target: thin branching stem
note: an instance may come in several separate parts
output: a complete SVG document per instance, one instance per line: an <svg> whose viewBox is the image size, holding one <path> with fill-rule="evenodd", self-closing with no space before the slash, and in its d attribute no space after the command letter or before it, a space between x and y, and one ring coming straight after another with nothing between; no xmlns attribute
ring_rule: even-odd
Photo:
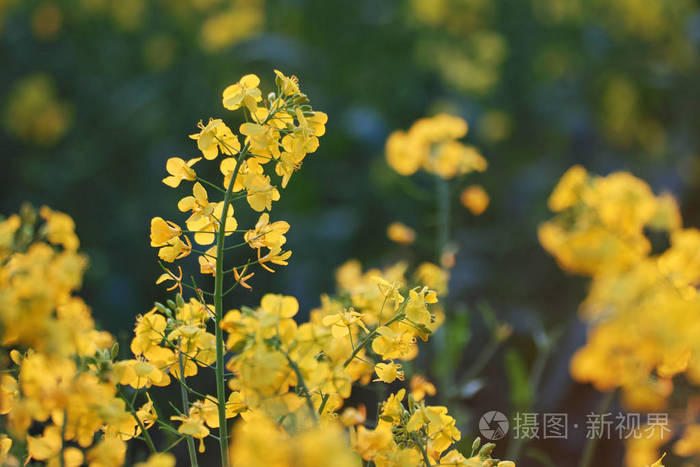
<svg viewBox="0 0 700 467"><path fill-rule="evenodd" d="M182 405L183 407L183 416L188 416L189 410L189 403L187 386L184 381L185 368L183 360L183 353L178 351L179 376L178 380L180 384ZM187 436L188 456L189 454L190 462L192 467L197 467L198 465L197 455L194 442L193 436ZM181 340L178 338L178 348L181 348Z"/></svg>

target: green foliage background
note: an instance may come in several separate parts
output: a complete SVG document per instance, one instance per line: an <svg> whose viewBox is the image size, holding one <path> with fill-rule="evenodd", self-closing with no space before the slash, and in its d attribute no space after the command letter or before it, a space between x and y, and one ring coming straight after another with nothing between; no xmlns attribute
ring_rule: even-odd
<svg viewBox="0 0 700 467"><path fill-rule="evenodd" d="M426 176L400 178L384 164L383 145L388 134L440 109L465 117L472 127L466 141L479 147L490 163L488 171L453 183L452 236L460 248L451 283L451 302L465 314L487 303L499 320L511 322L515 330L507 355L499 350L481 376L489 390L466 394L456 386L454 400L466 416L464 428L476 432L473 418L488 409L512 410L534 396L522 388L524 376L536 363L537 343L561 331L534 402L536 410L586 416L599 396L589 388L575 385L568 376L567 361L586 333L576 318L577 303L583 298L583 281L565 276L537 244L536 226L547 217L546 198L562 173L576 162L599 174L624 169L679 197L687 225L699 225L700 17L697 1L634 0L441 0L437 1L219 0L0 0L0 212L13 213L24 200L71 213L91 263L83 291L100 324L127 341L134 317L165 296L153 283L159 273L155 251L148 246L148 222L154 215L177 217L176 202L182 194L160 184L168 156L195 157L197 147L187 138L201 118L227 116L220 103L221 90L245 73L256 73L270 84L274 67L297 76L316 107L330 114L326 135L283 194L273 216L293 225L287 240L294 253L290 266L272 275L258 274L253 293L239 293L231 304L255 304L265 291L297 295L305 311L318 304L319 294L334 290L333 270L350 257L378 267L405 255L414 261L432 260L436 221L434 180ZM436 379L449 372L459 381L488 340L488 322L476 312L445 336L432 357L452 356L431 371ZM202 39L202 25L224 13L239 19L253 12L255 26L230 22L218 29L242 35L212 50ZM493 200L485 215L475 218L456 201L460 189L472 182L484 185ZM584 439L573 437L567 441L532 443L558 466L573 465ZM398 247L386 240L385 227L397 219L419 230L417 248ZM620 465L620 446L608 443L609 458L595 465ZM519 466L542 465L525 457Z"/></svg>

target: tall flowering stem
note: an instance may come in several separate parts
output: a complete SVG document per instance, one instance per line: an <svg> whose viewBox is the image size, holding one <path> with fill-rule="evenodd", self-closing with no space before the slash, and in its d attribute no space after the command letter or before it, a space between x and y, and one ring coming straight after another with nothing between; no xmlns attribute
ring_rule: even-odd
<svg viewBox="0 0 700 467"><path fill-rule="evenodd" d="M224 353L225 353L223 331L220 325L223 318L223 302L224 290L223 286L224 272L223 258L225 245L225 224L221 223L217 233L216 254L216 264L214 298L215 315L216 361L215 371L219 425L219 435L220 455L222 466L227 467L229 463L228 454L228 430L226 416L226 407ZM231 203L231 197L235 181L245 156L248 150L247 144L238 154L233 172L225 193L221 218L225 219Z"/></svg>

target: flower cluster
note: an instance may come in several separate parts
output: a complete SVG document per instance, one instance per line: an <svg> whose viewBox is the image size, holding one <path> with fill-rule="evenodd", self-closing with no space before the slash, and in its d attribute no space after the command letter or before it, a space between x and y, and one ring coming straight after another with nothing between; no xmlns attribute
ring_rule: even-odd
<svg viewBox="0 0 700 467"><path fill-rule="evenodd" d="M447 179L474 171L483 172L487 167L487 162L474 147L463 144L457 140L466 135L468 126L463 119L445 114L440 114L434 117L421 119L415 122L408 131L396 131L390 135L386 143L386 159L389 165L397 172L402 175L410 175L421 169Z"/></svg>
<svg viewBox="0 0 700 467"><path fill-rule="evenodd" d="M592 283L588 296L582 305L582 315L591 325L587 344L576 353L571 362L571 372L575 379L593 383L599 390L608 391L618 387L622 388L623 402L630 408L650 411L664 409L674 388L674 376L684 374L689 383L700 385L700 296L696 288L700 282L700 230L682 227L679 208L670 194L655 195L646 183L628 173L621 172L602 177L589 175L582 167L575 166L564 175L549 199L549 206L558 216L539 227L540 241L564 269L591 277ZM683 439L674 447L679 455L692 455L700 452ZM661 237L668 238L668 245L655 245L649 240ZM696 428L690 426L686 436L692 438ZM645 462L650 463L657 452L653 452Z"/></svg>
<svg viewBox="0 0 700 467"><path fill-rule="evenodd" d="M299 304L293 296L265 294L256 308L241 306L224 312L223 299L235 286L250 287L255 265L273 271L271 266L286 264L291 252L283 250L290 227L286 221L272 220L268 212L307 155L317 150L328 116L312 110L296 79L276 72L276 90L264 99L256 75L247 75L223 91L223 107L246 115L237 136L222 119L212 119L193 136L202 157L168 160L165 184L172 187L191 181L193 194L178 202L179 211L191 213L185 227L159 217L151 219L151 241L161 259L169 263L197 251L201 273L215 276L215 290L209 293L166 268L158 282L172 281L180 293L166 305L159 304L138 319L131 348L137 358L125 362L121 382L137 389L169 384L171 377L179 381L183 394L182 413L171 418L179 423L179 435L200 440L200 450L205 449L205 440L217 430L223 464L246 465L289 465L292 459L304 459L304 465L356 465L365 448L348 442L345 427L351 427L353 437L364 424L366 412L363 408L344 407L356 384L392 383L406 379L402 362L416 358L419 340L426 341L442 320L442 311L437 307L438 295L446 292L448 273L434 264L424 263L415 270L416 285L409 287L402 262L385 270L362 271L360 263L350 261L337 270L339 297L322 296L320 307L311 311L307 322L299 319ZM461 439L453 418L445 416L445 426L430 424L433 407L427 407L424 425L416 419L411 426L416 442L410 447L390 440L377 448L375 465L435 465L446 449ZM217 395L201 394L186 381L201 369L214 369L217 383ZM197 173L200 159L214 160L220 156L223 190ZM235 217L233 203L236 199L245 200L251 210L260 213L254 226L241 229ZM247 245L256 255L239 266L223 267L226 252ZM413 394L435 394L435 387L424 379L412 379ZM241 415L228 451L228 420ZM223 201L210 201L208 187L223 193ZM181 295L184 286L196 295L186 303ZM240 234L242 241L226 247L226 238ZM469 465L463 457L450 453L456 465ZM278 448L275 452L259 448L273 440ZM233 283L225 289L224 281L230 272ZM481 459L493 462L484 450ZM197 459L191 446L190 460ZM272 177L278 177L279 185L273 185ZM430 451L429 459L420 453Z"/></svg>
<svg viewBox="0 0 700 467"><path fill-rule="evenodd" d="M125 441L138 436L155 422L156 416L151 402L135 410L120 397L111 364L118 350L110 333L96 330L89 308L74 292L80 287L87 259L78 252L79 242L73 220L66 214L43 207L38 212L26 205L19 215L14 214L0 223L0 335L5 361L9 352L10 362L0 378L0 414L5 416L9 437L4 434L0 440L0 464L11 465L19 461L11 449L16 439L19 446L26 446L26 463L33 459L51 465L77 466L86 463L93 467L123 465L126 448Z"/></svg>

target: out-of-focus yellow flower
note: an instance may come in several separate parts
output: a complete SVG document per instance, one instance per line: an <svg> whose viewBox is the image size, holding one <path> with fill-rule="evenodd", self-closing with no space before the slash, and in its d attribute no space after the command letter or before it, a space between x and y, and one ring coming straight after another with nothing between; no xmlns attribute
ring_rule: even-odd
<svg viewBox="0 0 700 467"><path fill-rule="evenodd" d="M575 166L564 175L549 200L550 207L558 213L555 218L542 225L539 232L542 245L553 254L563 269L593 277L589 293L581 307L582 317L590 323L587 343L571 358L570 371L575 380L591 383L602 392L620 387L623 405L633 410L652 412L664 410L674 389L674 376L684 374L691 385L700 383L697 376L700 336L699 318L700 300L697 287L700 283L700 231L692 228L683 229L676 202L667 193L656 197L647 184L628 173L621 172L602 177L589 175L583 168ZM651 465L658 457L660 448L668 439L668 427L647 427L654 435L627 441L626 466ZM653 253L646 229L667 233L671 245L662 253Z"/></svg>
<svg viewBox="0 0 700 467"><path fill-rule="evenodd" d="M175 467L176 461L175 457L169 453L157 453L150 456L147 461L143 462L136 463L134 467Z"/></svg>
<svg viewBox="0 0 700 467"><path fill-rule="evenodd" d="M443 295L447 293L449 279L450 275L448 271L430 262L424 262L417 267L415 275L418 281L433 290L439 295Z"/></svg>
<svg viewBox="0 0 700 467"><path fill-rule="evenodd" d="M176 41L172 35L161 33L148 38L144 44L142 53L143 61L148 68L154 71L163 71L170 67L176 57Z"/></svg>
<svg viewBox="0 0 700 467"><path fill-rule="evenodd" d="M5 463L9 460L9 452L12 446L12 440L5 434L0 434L0 462Z"/></svg>
<svg viewBox="0 0 700 467"><path fill-rule="evenodd" d="M433 397L436 393L436 387L431 383L424 377L420 375L414 375L409 382L409 386L411 391L411 395L415 401L420 401L424 399L426 394Z"/></svg>
<svg viewBox="0 0 700 467"><path fill-rule="evenodd" d="M679 440L677 440L673 446L673 452L677 455L683 457L688 457L700 455L700 424L693 425L688 425Z"/></svg>
<svg viewBox="0 0 700 467"><path fill-rule="evenodd" d="M94 447L89 450L87 454L87 458L90 467L118 467L123 465L126 452L126 443L115 438L105 438Z"/></svg>
<svg viewBox="0 0 700 467"><path fill-rule="evenodd" d="M61 30L63 21L63 14L60 8L52 2L41 2L36 8L33 13L32 20L32 30L35 36L41 40L50 40L55 38Z"/></svg>
<svg viewBox="0 0 700 467"><path fill-rule="evenodd" d="M230 8L212 15L203 22L200 33L200 42L204 50L215 52L231 46L258 33L264 23L264 2L257 0L233 0Z"/></svg>
<svg viewBox="0 0 700 467"><path fill-rule="evenodd" d="M415 241L416 235L415 231L409 227L402 223L398 222L392 222L387 228L387 237L391 240L397 243L404 245L410 245Z"/></svg>
<svg viewBox="0 0 700 467"><path fill-rule="evenodd" d="M246 466L261 465L279 467L293 465L301 460L305 466L312 467L361 467L361 462L357 455L352 452L340 428L335 424L329 424L306 430L302 430L294 434L286 433L272 422L261 416L256 416L244 423L239 423L236 428L231 447L232 465L237 466ZM275 449L268 448L275 445Z"/></svg>
<svg viewBox="0 0 700 467"><path fill-rule="evenodd" d="M479 134L488 141L496 143L504 140L510 135L512 127L512 122L510 116L505 112L497 110L491 110L481 117L478 127Z"/></svg>
<svg viewBox="0 0 700 467"><path fill-rule="evenodd" d="M41 146L51 146L63 137L71 125L73 112L70 104L58 98L54 80L49 75L41 74L35 74L23 78L13 85L9 93L8 99L4 109L5 125L10 133L27 142Z"/></svg>
<svg viewBox="0 0 700 467"><path fill-rule="evenodd" d="M408 131L397 131L391 134L387 140L385 151L387 163L397 172L402 175L411 175L421 168L431 173L447 179L474 171L485 171L488 162L473 147L462 144L456 140L467 134L467 124L463 119L445 114L440 114L431 118L424 118L416 121Z"/></svg>
<svg viewBox="0 0 700 467"><path fill-rule="evenodd" d="M41 217L46 220L46 224L45 228L47 239L54 244L61 245L69 251L74 251L78 249L79 245L79 240L75 232L75 224L72 218L66 214L58 211L54 211L46 206L42 206L39 212Z"/></svg>
<svg viewBox="0 0 700 467"><path fill-rule="evenodd" d="M357 408L353 407L349 407L344 410L340 417L341 423L345 426L352 426L361 424L365 421L366 417L366 407L361 404Z"/></svg>
<svg viewBox="0 0 700 467"><path fill-rule="evenodd" d="M489 204L489 197L486 191L480 185L471 185L463 190L460 199L461 203L475 215L480 215L485 211Z"/></svg>

